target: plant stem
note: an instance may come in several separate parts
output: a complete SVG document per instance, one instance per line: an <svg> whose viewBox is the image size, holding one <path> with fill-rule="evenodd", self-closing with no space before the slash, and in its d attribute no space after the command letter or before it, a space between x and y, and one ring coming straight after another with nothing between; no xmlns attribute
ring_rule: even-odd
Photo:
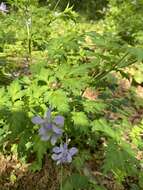
<svg viewBox="0 0 143 190"><path fill-rule="evenodd" d="M106 76L107 74L116 69L116 65L117 67L125 58L126 56L127 58L128 53L124 54L123 57L118 61L120 62L118 62L114 65L113 66L113 67L108 70L101 73L94 78L94 79L99 80L100 80Z"/></svg>
<svg viewBox="0 0 143 190"><path fill-rule="evenodd" d="M63 175L63 167L61 163L60 177L60 190L64 189L63 188L63 177L62 179Z"/></svg>
<svg viewBox="0 0 143 190"><path fill-rule="evenodd" d="M55 11L61 0L58 0L53 10L54 11Z"/></svg>
<svg viewBox="0 0 143 190"><path fill-rule="evenodd" d="M26 5L25 6L24 13L26 25L27 33L27 48L28 60L28 64L31 63L32 57L31 59L32 47L31 48L32 40L32 15L30 5L30 0L28 0Z"/></svg>
<svg viewBox="0 0 143 190"><path fill-rule="evenodd" d="M26 24L27 28L27 34L28 48L28 56L30 59L31 61L31 31L29 22L28 20Z"/></svg>

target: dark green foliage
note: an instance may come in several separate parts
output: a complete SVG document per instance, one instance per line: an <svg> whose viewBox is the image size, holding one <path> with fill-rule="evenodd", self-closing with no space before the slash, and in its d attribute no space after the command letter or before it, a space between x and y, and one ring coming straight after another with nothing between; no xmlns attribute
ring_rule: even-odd
<svg viewBox="0 0 143 190"><path fill-rule="evenodd" d="M108 1L106 0L99 0L101 1L95 0L88 0L90 1L82 0L69 0L68 2L65 0L63 0L59 2L58 6L60 10L64 10L67 5L68 4L73 7L73 9L88 19L92 19L96 20L100 19L104 16L106 7L107 7ZM49 2L51 6L49 7L53 8L56 4L57 1L52 1L48 0L48 2Z"/></svg>

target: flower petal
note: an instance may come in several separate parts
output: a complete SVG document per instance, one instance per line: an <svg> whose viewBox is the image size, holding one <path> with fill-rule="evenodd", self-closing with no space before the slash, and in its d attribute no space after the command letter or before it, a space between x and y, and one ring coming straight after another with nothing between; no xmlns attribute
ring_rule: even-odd
<svg viewBox="0 0 143 190"><path fill-rule="evenodd" d="M41 127L39 130L39 135L46 135L47 131L48 130L44 127Z"/></svg>
<svg viewBox="0 0 143 190"><path fill-rule="evenodd" d="M62 116L56 116L53 122L57 125L59 125L63 126L64 124L64 117Z"/></svg>
<svg viewBox="0 0 143 190"><path fill-rule="evenodd" d="M70 150L69 148L69 153L71 156L75 155L78 151L78 149L74 147L73 146Z"/></svg>
<svg viewBox="0 0 143 190"><path fill-rule="evenodd" d="M46 117L48 121L49 120L50 122L51 116L51 108L49 108L46 113Z"/></svg>
<svg viewBox="0 0 143 190"><path fill-rule="evenodd" d="M52 154L52 159L55 160L61 160L62 158L62 153L60 154Z"/></svg>
<svg viewBox="0 0 143 190"><path fill-rule="evenodd" d="M52 127L54 132L57 134L61 135L63 132L63 130L53 125L53 127Z"/></svg>
<svg viewBox="0 0 143 190"><path fill-rule="evenodd" d="M41 127L39 130L39 135L41 136L41 140L46 141L48 141L50 139L51 135L52 134L48 133L46 128L45 127Z"/></svg>
<svg viewBox="0 0 143 190"><path fill-rule="evenodd" d="M52 154L52 159L54 160L58 160L58 155L56 154Z"/></svg>
<svg viewBox="0 0 143 190"><path fill-rule="evenodd" d="M69 153L67 156L67 158L66 162L71 163L72 161L72 157Z"/></svg>
<svg viewBox="0 0 143 190"><path fill-rule="evenodd" d="M67 143L64 143L63 147L64 151L67 151L68 146Z"/></svg>
<svg viewBox="0 0 143 190"><path fill-rule="evenodd" d="M63 155L63 153L59 153L61 154L57 154L57 157L58 159L62 159Z"/></svg>
<svg viewBox="0 0 143 190"><path fill-rule="evenodd" d="M51 130L53 127L53 125L49 123L44 123L43 125L47 130Z"/></svg>
<svg viewBox="0 0 143 190"><path fill-rule="evenodd" d="M54 153L61 153L62 151L60 147L54 147L53 150Z"/></svg>
<svg viewBox="0 0 143 190"><path fill-rule="evenodd" d="M37 124L43 124L44 122L44 121L40 116L36 116L32 118L32 123Z"/></svg>
<svg viewBox="0 0 143 190"><path fill-rule="evenodd" d="M48 135L42 135L41 138L42 141L48 141L50 138L50 136Z"/></svg>
<svg viewBox="0 0 143 190"><path fill-rule="evenodd" d="M54 145L55 145L56 141L57 143L58 136L57 135L53 135L51 138L51 144Z"/></svg>

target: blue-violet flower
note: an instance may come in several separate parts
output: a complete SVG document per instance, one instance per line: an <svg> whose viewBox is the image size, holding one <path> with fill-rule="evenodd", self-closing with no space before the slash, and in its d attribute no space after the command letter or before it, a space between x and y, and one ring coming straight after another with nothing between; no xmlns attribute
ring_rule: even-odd
<svg viewBox="0 0 143 190"><path fill-rule="evenodd" d="M64 123L64 117L59 115L54 118L52 118L51 111L51 109L48 109L47 113L46 111L46 116L43 120L40 116L36 116L32 118L32 122L35 124L37 124L41 125L41 128L39 130L39 134L41 138L41 140L46 141L50 140L52 145L53 145L57 142L58 138L62 136Z"/></svg>
<svg viewBox="0 0 143 190"><path fill-rule="evenodd" d="M73 147L69 149L68 150L68 146L67 143L63 143L65 144L61 144L60 147L57 147L57 146L53 148L53 150L52 159L56 161L58 166L58 164L68 163L71 163L72 159L72 155L73 157L78 151L78 149L74 147Z"/></svg>

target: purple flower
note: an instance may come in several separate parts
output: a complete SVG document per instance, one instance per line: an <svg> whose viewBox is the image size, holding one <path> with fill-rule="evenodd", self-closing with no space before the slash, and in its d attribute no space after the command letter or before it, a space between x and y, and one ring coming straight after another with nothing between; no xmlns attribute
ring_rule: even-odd
<svg viewBox="0 0 143 190"><path fill-rule="evenodd" d="M41 128L39 130L39 134L41 138L41 140L46 141L50 140L52 145L54 145L57 141L58 138L62 136L64 123L64 117L59 115L57 116L53 119L51 115L51 109L50 109L46 112L46 116L43 120L40 116L36 116L32 118L32 122L35 124L41 125Z"/></svg>
<svg viewBox="0 0 143 190"><path fill-rule="evenodd" d="M71 163L72 159L72 155L73 157L78 151L78 149L74 147L73 147L69 149L68 150L68 146L65 142L64 144L61 144L60 147L54 147L53 150L52 159L56 161L58 166L58 164L68 163Z"/></svg>
<svg viewBox="0 0 143 190"><path fill-rule="evenodd" d="M0 11L3 12L8 12L7 7L6 9L6 5L3 1L0 5Z"/></svg>

